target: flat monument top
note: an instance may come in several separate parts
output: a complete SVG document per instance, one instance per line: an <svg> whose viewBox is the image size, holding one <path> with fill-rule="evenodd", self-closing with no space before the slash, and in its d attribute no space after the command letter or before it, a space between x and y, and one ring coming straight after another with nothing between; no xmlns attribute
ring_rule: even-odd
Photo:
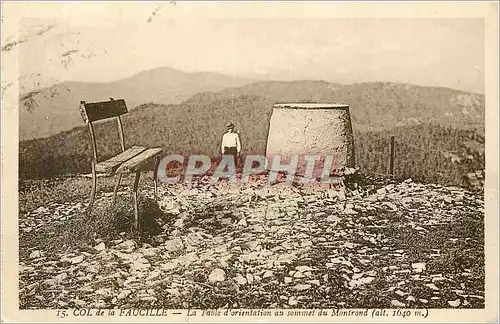
<svg viewBox="0 0 500 324"><path fill-rule="evenodd" d="M276 103L278 104L274 104L274 108L285 108L304 109L336 109L349 108L349 105L343 104L321 103Z"/></svg>

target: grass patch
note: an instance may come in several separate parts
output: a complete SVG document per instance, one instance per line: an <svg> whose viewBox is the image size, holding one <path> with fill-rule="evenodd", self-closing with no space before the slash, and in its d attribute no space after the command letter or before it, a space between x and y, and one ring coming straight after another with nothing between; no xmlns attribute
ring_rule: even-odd
<svg viewBox="0 0 500 324"><path fill-rule="evenodd" d="M18 184L19 188L19 213L24 214L34 210L41 206L44 206L50 203L62 203L77 200L83 202L88 202L90 197L92 178L76 177L75 178L59 179L27 180L19 180ZM97 193L104 192L112 192L118 178L116 175L112 177L100 177L97 182ZM129 174L123 174L122 186L133 184L133 175ZM141 176L141 186L153 184L149 174Z"/></svg>
<svg viewBox="0 0 500 324"><path fill-rule="evenodd" d="M22 233L20 239L20 255L29 254L28 248L42 249L51 253L66 252L77 250L91 250L97 243L98 239L107 242L120 238L132 238L142 242L149 242L152 237L162 232L162 228L168 221L155 200L139 195L139 230L137 234L133 229L134 219L134 205L132 199L125 197L118 197L116 204L112 205L111 199L95 204L91 213L85 212L79 214L66 221L47 225L42 232Z"/></svg>

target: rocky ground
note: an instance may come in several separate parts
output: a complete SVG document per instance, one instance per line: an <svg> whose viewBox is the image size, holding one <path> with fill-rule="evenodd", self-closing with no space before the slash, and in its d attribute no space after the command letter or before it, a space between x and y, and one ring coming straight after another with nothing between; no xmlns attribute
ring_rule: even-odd
<svg viewBox="0 0 500 324"><path fill-rule="evenodd" d="M53 247L45 241L44 237L56 236L67 237L54 230L83 214L86 198L48 203L38 206L21 202L20 229L19 293L21 309L88 307L103 308L281 308L484 308L484 197L456 188L414 183L409 179L403 182L376 187L362 187L343 196L333 189L299 188L283 184L269 185L264 181L256 181L245 186L227 185L213 185L201 180L195 184L161 185L158 200L164 216L157 219L161 230L147 240L131 239L126 230L110 238L94 233L91 245L72 246L68 243ZM110 187L101 192L96 205L110 203ZM141 190L151 196L153 191L147 184ZM118 198L129 199L128 193Z"/></svg>

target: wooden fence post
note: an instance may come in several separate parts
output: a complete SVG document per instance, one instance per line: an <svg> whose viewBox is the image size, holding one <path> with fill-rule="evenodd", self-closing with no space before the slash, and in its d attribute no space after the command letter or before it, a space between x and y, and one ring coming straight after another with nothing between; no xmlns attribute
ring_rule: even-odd
<svg viewBox="0 0 500 324"><path fill-rule="evenodd" d="M395 152L394 147L395 149L395 143L394 136L391 136L390 141L390 158L389 173L393 178L395 177L394 170L394 166Z"/></svg>

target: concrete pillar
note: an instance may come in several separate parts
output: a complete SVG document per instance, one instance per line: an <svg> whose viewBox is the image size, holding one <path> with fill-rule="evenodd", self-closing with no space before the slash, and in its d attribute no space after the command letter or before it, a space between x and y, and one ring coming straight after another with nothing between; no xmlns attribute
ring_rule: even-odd
<svg viewBox="0 0 500 324"><path fill-rule="evenodd" d="M344 105L325 103L275 103L271 118L266 153L269 159L276 155L287 156L315 154L322 155L333 154L337 160L338 169L355 167L355 161L354 142L350 114L348 105Z"/></svg>

